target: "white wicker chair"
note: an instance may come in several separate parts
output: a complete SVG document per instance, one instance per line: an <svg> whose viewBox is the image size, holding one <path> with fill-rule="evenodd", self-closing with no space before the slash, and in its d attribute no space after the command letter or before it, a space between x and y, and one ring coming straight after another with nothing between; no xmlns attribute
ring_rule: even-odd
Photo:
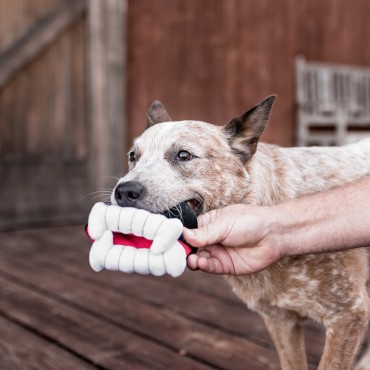
<svg viewBox="0 0 370 370"><path fill-rule="evenodd" d="M307 62L303 57L298 57L296 61L296 90L297 112L297 145L301 146L316 145L341 145L359 140L364 137L370 136L370 68L366 68L311 62Z"/></svg>

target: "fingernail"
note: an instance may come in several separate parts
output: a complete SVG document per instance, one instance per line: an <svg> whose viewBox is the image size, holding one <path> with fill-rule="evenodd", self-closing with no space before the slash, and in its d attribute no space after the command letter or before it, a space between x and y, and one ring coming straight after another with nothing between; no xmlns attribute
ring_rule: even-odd
<svg viewBox="0 0 370 370"><path fill-rule="evenodd" d="M189 236L194 236L195 234L193 230L191 229L187 229L186 227L186 230Z"/></svg>

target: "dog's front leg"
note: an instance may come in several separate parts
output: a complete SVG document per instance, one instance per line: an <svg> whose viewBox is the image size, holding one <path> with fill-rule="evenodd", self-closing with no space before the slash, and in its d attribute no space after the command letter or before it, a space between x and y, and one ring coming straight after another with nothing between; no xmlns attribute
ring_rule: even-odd
<svg viewBox="0 0 370 370"><path fill-rule="evenodd" d="M293 318L284 320L274 319L262 313L262 316L269 333L273 340L279 356L281 366L283 370L307 370L307 362L302 329L299 321Z"/></svg>
<svg viewBox="0 0 370 370"><path fill-rule="evenodd" d="M344 313L330 320L326 320L326 337L324 351L318 370L350 370L366 329L368 320L368 310L357 310Z"/></svg>

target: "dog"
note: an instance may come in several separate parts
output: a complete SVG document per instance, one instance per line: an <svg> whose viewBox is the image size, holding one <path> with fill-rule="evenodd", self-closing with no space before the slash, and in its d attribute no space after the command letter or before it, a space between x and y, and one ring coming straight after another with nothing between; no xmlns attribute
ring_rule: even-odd
<svg viewBox="0 0 370 370"><path fill-rule="evenodd" d="M190 120L173 122L163 105L156 100L148 110L148 129L135 141L128 155L129 173L117 182L124 185L117 202L117 192L113 191L111 199L113 204L135 207L158 213L185 200L197 215L236 203L270 206L292 199L327 190L337 187L370 174L370 138L357 143L341 147L328 147L286 148L258 142L268 122L276 96L271 95L239 117L233 119L222 127L203 122ZM369 255L367 247L345 251L284 258L261 272L248 275L227 277L237 295L246 303L249 308L260 313L275 344L283 370L307 370L307 364L301 325L302 320L310 318L323 323L326 328L326 340L319 370L335 370L350 369L354 362L365 332L370 314L369 283ZM356 370L370 370L370 347L356 366Z"/></svg>

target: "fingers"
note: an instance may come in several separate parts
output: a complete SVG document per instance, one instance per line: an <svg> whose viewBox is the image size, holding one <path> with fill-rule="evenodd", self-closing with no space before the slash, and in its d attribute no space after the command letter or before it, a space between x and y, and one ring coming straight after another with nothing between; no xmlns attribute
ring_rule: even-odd
<svg viewBox="0 0 370 370"><path fill-rule="evenodd" d="M199 256L195 254L190 254L187 259L187 264L188 268L194 271L197 270L199 270L197 262L199 258Z"/></svg>
<svg viewBox="0 0 370 370"><path fill-rule="evenodd" d="M262 246L250 248L230 248L226 251L223 247L215 246L210 246L205 249L200 249L197 254L189 255L187 262L189 269L194 270L201 270L205 272L217 274L240 275L255 273L261 271L279 260L281 256L278 250L274 247Z"/></svg>
<svg viewBox="0 0 370 370"><path fill-rule="evenodd" d="M221 209L216 209L199 216L197 219L198 223L198 227L204 227L211 223L220 216Z"/></svg>
<svg viewBox="0 0 370 370"><path fill-rule="evenodd" d="M198 248L221 243L224 238L223 233L223 226L221 223L219 226L216 220L214 223L197 229L190 229L184 228L183 233L185 239L190 245Z"/></svg>
<svg viewBox="0 0 370 370"><path fill-rule="evenodd" d="M227 234L228 226L229 226L227 220L222 220L222 209L218 209L206 213L198 217L198 229L191 229L184 228L183 234L187 242L191 245L195 247L203 247L215 244L221 243Z"/></svg>
<svg viewBox="0 0 370 370"><path fill-rule="evenodd" d="M187 262L188 268L192 270L200 270L204 272L216 274L225 274L222 264L217 258L213 257L207 257L201 256L194 254L188 256Z"/></svg>

